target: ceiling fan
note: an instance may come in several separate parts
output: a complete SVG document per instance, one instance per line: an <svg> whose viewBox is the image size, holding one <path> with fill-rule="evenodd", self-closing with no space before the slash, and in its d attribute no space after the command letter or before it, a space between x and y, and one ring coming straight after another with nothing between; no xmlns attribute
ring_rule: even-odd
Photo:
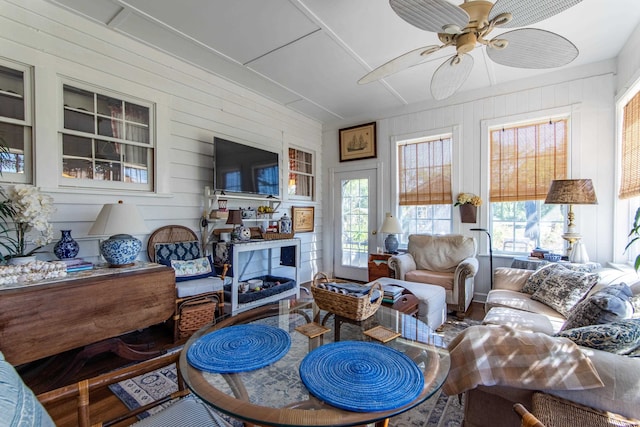
<svg viewBox="0 0 640 427"><path fill-rule="evenodd" d="M390 6L399 17L420 29L437 33L442 44L422 47L408 52L378 67L360 79L358 83L363 84L378 80L426 61L429 56L447 47L454 47L457 52L438 67L431 80L431 93L435 99L442 100L454 94L465 82L473 67L473 57L468 53L477 47L486 46L488 57L498 64L514 67L539 69L560 67L569 63L577 57L578 51L575 45L565 38L555 33L539 29L523 28L505 32L491 39L487 38L496 27L511 28L527 26L551 17L581 2L583 0L498 0L494 3L484 0L464 0L458 7L446 0L389 0Z"/></svg>

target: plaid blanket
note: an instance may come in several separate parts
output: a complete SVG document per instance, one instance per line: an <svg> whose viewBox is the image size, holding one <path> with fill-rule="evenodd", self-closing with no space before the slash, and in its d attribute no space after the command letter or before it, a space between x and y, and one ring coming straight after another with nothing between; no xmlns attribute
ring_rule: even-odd
<svg viewBox="0 0 640 427"><path fill-rule="evenodd" d="M442 390L450 396L472 389L479 385L501 385L533 390L550 390L554 389L571 390L595 388L604 386L589 358L583 354L578 346L568 339L549 336L545 334L520 331L505 325L480 325L469 327L457 336L448 346L451 359L451 369Z"/></svg>

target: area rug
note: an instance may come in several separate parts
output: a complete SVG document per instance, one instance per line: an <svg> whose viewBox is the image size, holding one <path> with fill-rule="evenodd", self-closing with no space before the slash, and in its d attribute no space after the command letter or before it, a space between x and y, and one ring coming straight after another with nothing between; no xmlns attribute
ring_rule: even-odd
<svg viewBox="0 0 640 427"><path fill-rule="evenodd" d="M458 427L462 425L463 413L463 404L457 396L448 396L439 390L434 396L415 408L391 419L389 425L393 427ZM168 394L173 391L177 390L177 374L173 365L110 386L112 392L117 396L131 409L136 408ZM477 324L480 322L466 319L461 321L451 315L442 327L437 330L436 334L441 336L446 344L450 342L456 335L469 326ZM234 426L241 427L242 423L223 415L224 418L231 422ZM152 413L161 410L161 406L148 411ZM140 417L148 416L147 412Z"/></svg>

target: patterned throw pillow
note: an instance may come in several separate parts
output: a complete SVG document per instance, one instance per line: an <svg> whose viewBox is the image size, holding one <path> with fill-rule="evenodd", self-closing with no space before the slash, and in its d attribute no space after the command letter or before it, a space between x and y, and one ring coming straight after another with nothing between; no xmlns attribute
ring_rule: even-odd
<svg viewBox="0 0 640 427"><path fill-rule="evenodd" d="M609 352L622 355L626 355L632 353L640 347L640 319L626 319L606 324L586 326L562 331L557 333L556 336L568 338L579 345Z"/></svg>
<svg viewBox="0 0 640 427"><path fill-rule="evenodd" d="M566 271L558 271L549 275L531 297L531 299L541 302L551 307L567 318L571 310L589 291L597 282L599 278L598 274L593 274L578 272L568 270Z"/></svg>
<svg viewBox="0 0 640 427"><path fill-rule="evenodd" d="M31 390L23 381L13 366L5 360L3 355L0 351L0 423L4 426L37 427L54 427L55 425L47 412Z"/></svg>
<svg viewBox="0 0 640 427"><path fill-rule="evenodd" d="M159 243L155 244L155 256L156 262L160 263L163 260L190 260L200 258L200 242L196 241L182 241L184 242L164 243Z"/></svg>
<svg viewBox="0 0 640 427"><path fill-rule="evenodd" d="M541 267L530 275L523 287L522 292L530 294L534 294L547 277L557 271L565 271L569 270L561 264L555 263L551 263Z"/></svg>
<svg viewBox="0 0 640 427"><path fill-rule="evenodd" d="M591 325L608 323L619 320L631 318L633 313L633 307L631 303L632 292L628 285L624 283L618 283L606 287L596 292L576 305L571 311L561 330L571 329Z"/></svg>
<svg viewBox="0 0 640 427"><path fill-rule="evenodd" d="M190 260L162 260L161 263L172 267L175 271L176 278L176 282L180 282L208 277L217 277L210 254L209 256Z"/></svg>

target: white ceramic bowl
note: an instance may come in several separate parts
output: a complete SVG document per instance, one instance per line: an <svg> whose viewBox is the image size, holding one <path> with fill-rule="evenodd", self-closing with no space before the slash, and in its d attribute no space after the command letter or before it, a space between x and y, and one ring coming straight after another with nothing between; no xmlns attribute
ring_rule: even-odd
<svg viewBox="0 0 640 427"><path fill-rule="evenodd" d="M247 281L249 285L249 288L255 290L259 290L261 287L262 289L263 281L264 280L257 279L252 279Z"/></svg>

